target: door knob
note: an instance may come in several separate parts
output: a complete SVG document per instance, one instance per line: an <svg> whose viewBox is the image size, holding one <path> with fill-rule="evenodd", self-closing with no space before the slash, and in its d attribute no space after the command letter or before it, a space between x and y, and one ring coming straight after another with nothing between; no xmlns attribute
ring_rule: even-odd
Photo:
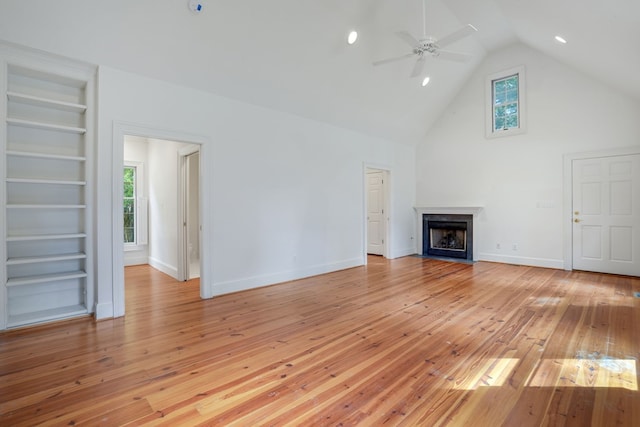
<svg viewBox="0 0 640 427"><path fill-rule="evenodd" d="M579 214L579 211L575 211L574 214L577 215Z"/></svg>
<svg viewBox="0 0 640 427"><path fill-rule="evenodd" d="M574 221L574 223L579 223L581 220L577 218L575 218Z"/></svg>

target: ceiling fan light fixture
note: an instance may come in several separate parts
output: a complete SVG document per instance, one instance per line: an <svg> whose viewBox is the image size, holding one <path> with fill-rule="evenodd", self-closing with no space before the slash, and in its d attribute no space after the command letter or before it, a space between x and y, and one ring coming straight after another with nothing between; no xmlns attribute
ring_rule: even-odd
<svg viewBox="0 0 640 427"><path fill-rule="evenodd" d="M561 36L560 35L556 35L555 38L556 41L562 44L566 44L567 43L566 39L565 39Z"/></svg>
<svg viewBox="0 0 640 427"><path fill-rule="evenodd" d="M422 81L421 86L424 87L428 85L430 81L430 77L426 76L428 77L425 77Z"/></svg>
<svg viewBox="0 0 640 427"><path fill-rule="evenodd" d="M347 42L349 45L353 45L357 40L358 36L358 32L354 30L350 31L347 38Z"/></svg>

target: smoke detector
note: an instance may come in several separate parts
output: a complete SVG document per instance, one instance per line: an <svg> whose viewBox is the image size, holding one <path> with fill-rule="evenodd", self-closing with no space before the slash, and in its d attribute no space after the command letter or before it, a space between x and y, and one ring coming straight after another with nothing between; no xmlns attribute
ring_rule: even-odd
<svg viewBox="0 0 640 427"><path fill-rule="evenodd" d="M188 6L189 8L192 12L197 14L201 12L203 7L202 2L198 0L188 0Z"/></svg>

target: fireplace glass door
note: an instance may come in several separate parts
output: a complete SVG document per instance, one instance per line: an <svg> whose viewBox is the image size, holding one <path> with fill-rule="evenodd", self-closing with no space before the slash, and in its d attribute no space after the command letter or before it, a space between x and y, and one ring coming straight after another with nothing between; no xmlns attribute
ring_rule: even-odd
<svg viewBox="0 0 640 427"><path fill-rule="evenodd" d="M433 249L440 249L465 252L467 244L466 234L466 230L462 229L448 228L430 228L430 247Z"/></svg>

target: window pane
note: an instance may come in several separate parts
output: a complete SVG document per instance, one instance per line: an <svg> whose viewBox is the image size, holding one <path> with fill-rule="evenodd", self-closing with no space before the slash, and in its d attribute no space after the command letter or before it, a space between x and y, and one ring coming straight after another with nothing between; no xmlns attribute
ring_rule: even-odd
<svg viewBox="0 0 640 427"><path fill-rule="evenodd" d="M134 213L134 200L130 199L124 199L123 202L123 212L125 216L125 226L133 226L133 224L127 225L126 222L126 218L133 217Z"/></svg>
<svg viewBox="0 0 640 427"><path fill-rule="evenodd" d="M135 191L136 169L135 167L124 167L123 183L124 185L123 191L124 195L123 202L123 214L124 236L124 243L135 243L135 227L136 221L135 214L136 208L135 204L136 196Z"/></svg>
<svg viewBox="0 0 640 427"><path fill-rule="evenodd" d="M134 191L133 184L131 183L126 183L125 181L124 186L124 197L133 197Z"/></svg>
<svg viewBox="0 0 640 427"><path fill-rule="evenodd" d="M134 230L133 228L124 228L124 243L133 243L135 242L134 235L135 235Z"/></svg>
<svg viewBox="0 0 640 427"><path fill-rule="evenodd" d="M134 193L135 169L131 167L125 167L124 170L123 182L124 184L124 197L133 197Z"/></svg>
<svg viewBox="0 0 640 427"><path fill-rule="evenodd" d="M519 75L517 74L502 79L493 81L493 103L494 109L493 113L494 121L494 131L499 130L504 130L518 127L518 93Z"/></svg>

